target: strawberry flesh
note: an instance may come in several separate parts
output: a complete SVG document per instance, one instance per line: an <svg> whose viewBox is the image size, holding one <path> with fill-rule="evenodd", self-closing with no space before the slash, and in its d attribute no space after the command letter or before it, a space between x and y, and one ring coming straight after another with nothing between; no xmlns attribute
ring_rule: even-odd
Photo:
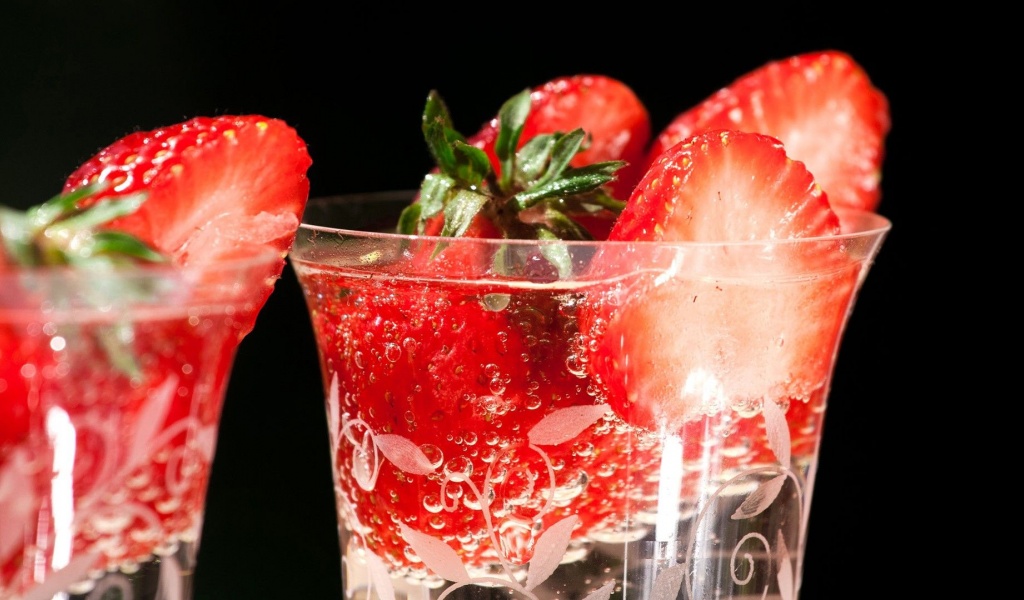
<svg viewBox="0 0 1024 600"><path fill-rule="evenodd" d="M826 197L802 163L789 159L777 139L754 133L710 131L667 149L642 179L609 237L615 241L751 242L717 249L715 245L695 246L682 259L661 266L672 275L642 272L589 303L581 328L593 338L591 366L608 391L608 403L631 423L652 429L678 431L688 423L730 407L750 411L766 398L782 403L819 397L825 388L833 354L860 269L857 265L833 259L837 242L827 239L805 245L785 244L785 240L839 234L840 224ZM595 260L598 269L613 266L617 253L609 249Z"/></svg>
<svg viewBox="0 0 1024 600"><path fill-rule="evenodd" d="M476 567L493 562L499 550L514 564L523 565L532 558L538 533L571 514L579 517L581 534L612 530L627 514L626 490L652 487L644 482L657 461L653 452L631 447L621 420L608 413L569 441L557 445L531 446L528 434L541 419L560 409L594 406L591 381L575 362L575 314L570 295L454 279L426 282L409 277L380 278L321 268L300 277L321 345L321 365L327 382L337 381L337 412L365 424L336 435L341 442L335 457L335 475L340 479L339 518L363 524L353 535L395 569L411 567L400 524L448 541L466 564ZM352 446L367 432L401 435L437 460L435 473L417 474L385 462L372 489L362 489L356 478L374 469L359 464L374 453ZM443 483L444 474L461 474L459 479ZM553 507L547 504L553 493L562 500ZM492 498L481 506L481 495Z"/></svg>
<svg viewBox="0 0 1024 600"><path fill-rule="evenodd" d="M884 155L884 140L891 126L888 101L885 95L872 84L863 68L848 55L834 50L804 54L769 63L737 79L696 106L680 114L655 138L647 157L648 165L671 146L700 132L717 129L728 129L762 133L778 138L785 144L789 156L805 163L834 205L874 211L880 201L881 166Z"/></svg>
<svg viewBox="0 0 1024 600"><path fill-rule="evenodd" d="M145 191L149 196L138 211L112 222L109 227L133 234L185 265L217 260L252 245L265 245L279 250L283 256L290 247L310 190L306 172L312 162L304 142L290 126L279 120L255 115L202 117L152 131L132 133L105 148L81 166L66 181L65 192L90 184L108 182L113 186L105 193L89 197L90 204L108 196Z"/></svg>
<svg viewBox="0 0 1024 600"><path fill-rule="evenodd" d="M656 159L637 187L609 235L610 240L640 241L690 241L709 242L781 239L839 234L839 221L831 209L828 199L804 164L790 159L781 142L768 136L721 130L696 136L669 149Z"/></svg>

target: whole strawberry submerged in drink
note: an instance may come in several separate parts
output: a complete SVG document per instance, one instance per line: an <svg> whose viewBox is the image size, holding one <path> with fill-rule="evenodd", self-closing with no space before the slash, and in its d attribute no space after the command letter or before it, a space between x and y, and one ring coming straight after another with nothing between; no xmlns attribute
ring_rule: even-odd
<svg viewBox="0 0 1024 600"><path fill-rule="evenodd" d="M877 177L888 123L885 98L842 53L822 52L765 66L771 77L744 79L743 97L758 96L756 117L745 120L747 104L727 113L735 128L717 126L688 132L649 157L647 112L627 86L599 75L563 78L518 94L474 137L461 136L437 93L428 95L422 129L436 165L413 200L321 199L310 203L290 257L306 296L321 357L348 595L367 592L388 600L403 594L471 595L496 586L530 598L578 597L699 598L772 595L793 600L799 587L807 509L833 362L854 298L890 225L883 217L846 206L878 202L866 178ZM867 199L834 204L807 166L777 138L752 127L780 122L803 149L849 143L861 149L855 170L834 163L837 153L814 157L835 188L866 191ZM396 212L401 207L397 230L363 224L359 215ZM773 83L758 92L748 81ZM570 96L552 102L553 89ZM858 85L841 85L844 72Z"/></svg>
<svg viewBox="0 0 1024 600"><path fill-rule="evenodd" d="M253 327L280 274L307 199L309 156L303 141L285 122L256 115L197 118L157 130L132 133L104 149L72 174L62 194L25 212L0 207L0 598L189 598L221 407L237 346Z"/></svg>

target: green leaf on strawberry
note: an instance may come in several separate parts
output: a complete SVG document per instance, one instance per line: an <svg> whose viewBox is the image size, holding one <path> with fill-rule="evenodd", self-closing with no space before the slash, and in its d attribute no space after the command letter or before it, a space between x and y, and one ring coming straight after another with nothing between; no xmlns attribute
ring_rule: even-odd
<svg viewBox="0 0 1024 600"><path fill-rule="evenodd" d="M527 89L507 100L498 114L500 126L494 146L497 168L485 151L471 144L455 129L448 108L436 90L430 93L424 110L422 129L428 147L438 169L425 177L416 202L407 207L399 219L399 232L407 234L434 233L443 237L463 237L479 218L491 224L494 236L507 239L562 240L585 240L593 238L585 227L574 220L573 215L601 210L620 211L624 203L612 197L605 185L615 180L615 172L627 163L618 160L574 167L571 161L584 149L587 134L579 128L567 133L557 132L539 134L520 145L521 135L530 113L531 92ZM547 245L541 252L562 278L571 275L571 261L565 248L558 245ZM491 266L498 273L506 273L516 268L518 260L513 253L502 251L495 256ZM441 242L434 247L431 255L436 257L448 244ZM439 231L436 225L438 218L442 221Z"/></svg>
<svg viewBox="0 0 1024 600"><path fill-rule="evenodd" d="M427 145L439 169L424 178L418 203L411 205L400 221L400 232L418 235L426 230L428 220L442 214L445 220L440 235L450 237L464 234L472 220L481 214L493 222L505 239L538 239L553 227L575 239L588 239L589 235L583 227L565 229L564 221L571 218L567 209L586 205L621 208L624 204L612 198L602 186L614 180L616 170L624 166L625 161L608 161L579 168L570 166L571 159L581 151L586 135L582 129L538 135L516 150L530 108L530 90L525 90L506 102L499 113L500 128L495 148L501 171L496 171L485 152L469 143L454 127L445 103L436 91L430 92L424 112L422 128ZM521 212L536 208L528 221Z"/></svg>
<svg viewBox="0 0 1024 600"><path fill-rule="evenodd" d="M24 267L61 266L65 265L83 268L95 268L135 262L165 262L166 257L135 236L122 232L103 230L102 227L113 220L135 212L146 198L145 194L132 194L122 198L104 200L83 208L78 204L101 191L107 186L93 185L53 197L44 203L22 212L0 205L0 240L5 259L0 260L0 264L11 264Z"/></svg>
<svg viewBox="0 0 1024 600"><path fill-rule="evenodd" d="M90 205L82 204L109 186L102 184L93 184L52 198L23 212L0 205L0 264L22 268L69 267L84 270L99 270L140 263L166 263L167 258L138 238L128 233L102 229L107 223L137 211L147 197L141 192L121 198L107 198ZM122 322L98 330L99 341L112 365L122 372L134 376L139 369L132 351L124 340L131 339L131 324ZM148 293L143 282L129 279L114 284L108 279L103 294L123 298L140 296Z"/></svg>

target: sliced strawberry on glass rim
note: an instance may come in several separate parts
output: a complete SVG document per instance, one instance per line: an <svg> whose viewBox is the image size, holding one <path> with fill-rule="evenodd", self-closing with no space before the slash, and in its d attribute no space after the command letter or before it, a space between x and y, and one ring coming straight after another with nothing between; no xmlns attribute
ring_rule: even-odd
<svg viewBox="0 0 1024 600"><path fill-rule="evenodd" d="M666 149L703 131L727 129L761 133L775 137L784 143L789 156L806 164L834 205L874 211L880 201L880 184L885 139L891 124L887 97L873 85L864 69L845 53L829 50L803 54L771 62L740 77L699 104L681 113L654 139L647 157L648 166Z"/></svg>
<svg viewBox="0 0 1024 600"><path fill-rule="evenodd" d="M146 192L147 198L136 212L111 222L108 227L133 234L182 264L212 261L253 244L275 248L284 256L290 248L310 190L307 174L311 161L306 145L293 128L282 121L258 115L200 117L150 131L132 133L107 146L73 172L64 186L65 193L95 183L110 183L108 190L88 197L89 204L110 196Z"/></svg>
<svg viewBox="0 0 1024 600"><path fill-rule="evenodd" d="M292 244L309 195L308 169L312 162L305 142L290 125L281 120L258 115L200 117L150 131L134 132L108 145L74 171L63 186L66 193L89 185L109 183L107 190L90 196L84 202L91 205L107 197L144 192L147 198L135 212L111 221L106 227L134 235L183 266L214 266L218 261L247 256L266 247L280 254L280 259L269 268L261 294L254 298L248 330L254 325L256 315L268 299L284 267L286 255Z"/></svg>
<svg viewBox="0 0 1024 600"><path fill-rule="evenodd" d="M606 388L608 404L631 423L650 429L679 431L689 422L726 409L756 413L761 401L806 402L826 390L833 355L858 278L859 264L836 256L840 243L830 236L840 233L840 221L804 163L790 159L779 140L760 134L720 130L701 134L665 150L641 181L608 238L615 241L708 242L669 252L667 262L653 272L643 272L591 300L582 311L581 330L590 337L590 367ZM629 255L611 248L595 259L595 265ZM795 243L813 237L815 242Z"/></svg>

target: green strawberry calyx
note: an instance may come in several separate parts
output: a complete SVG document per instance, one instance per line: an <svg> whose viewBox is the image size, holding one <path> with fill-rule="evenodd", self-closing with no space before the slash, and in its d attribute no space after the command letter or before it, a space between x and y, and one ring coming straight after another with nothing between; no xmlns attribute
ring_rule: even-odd
<svg viewBox="0 0 1024 600"><path fill-rule="evenodd" d="M93 185L56 196L41 204L22 211L0 205L0 265L13 265L17 268L35 270L42 268L65 267L86 271L109 270L116 267L133 264L169 262L167 258L135 236L123 232L102 228L111 221L135 212L147 198L141 193L103 199L89 206L81 206L82 201L105 190L104 185ZM119 322L108 327L102 327L96 333L112 364L127 376L138 376L138 364L126 341L132 339L130 322ZM129 279L112 289L108 283L96 283L97 290L83 289L84 294L97 293L96 304L102 305L102 296L114 295L121 298L142 296L150 292L143 282ZM84 286L90 285L86 279Z"/></svg>
<svg viewBox="0 0 1024 600"><path fill-rule="evenodd" d="M21 267L70 266L80 268L96 268L136 262L165 262L167 258L131 234L113 230L103 230L102 226L117 218L135 212L146 198L144 193L104 199L84 208L80 207L81 201L104 190L101 185L93 185L56 196L23 212L0 205L0 248L11 263Z"/></svg>
<svg viewBox="0 0 1024 600"><path fill-rule="evenodd" d="M569 162L586 147L587 135L580 127L572 131L536 135L517 149L531 106L531 91L527 88L504 103L498 115L499 127L494 149L501 170L497 173L486 152L470 143L455 128L446 104L436 90L429 93L422 119L422 132L438 169L425 176L420 188L418 199L403 211L398 224L399 233L412 235L424 233L427 222L439 216L443 218L441 237L461 237L478 216L486 217L504 239L567 240L589 240L593 237L574 217L606 210L618 215L626 203L611 196L604 185L615 179L615 172L625 165L625 161L609 161L574 167ZM568 275L569 263L566 248L544 244L541 250L563 277Z"/></svg>

